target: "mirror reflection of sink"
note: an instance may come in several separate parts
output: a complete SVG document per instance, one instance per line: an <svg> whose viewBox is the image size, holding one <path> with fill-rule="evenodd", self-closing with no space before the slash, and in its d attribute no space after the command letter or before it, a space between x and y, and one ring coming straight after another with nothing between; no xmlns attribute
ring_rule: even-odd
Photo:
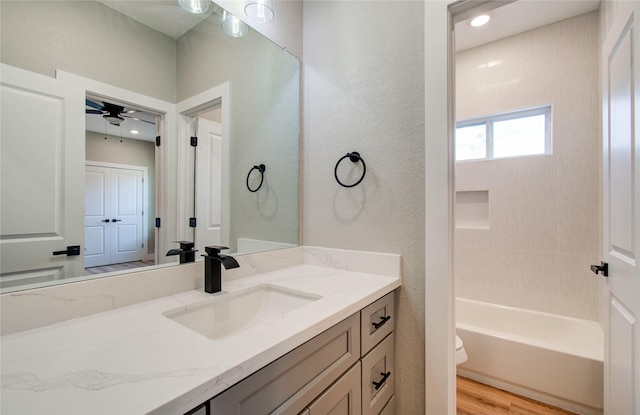
<svg viewBox="0 0 640 415"><path fill-rule="evenodd" d="M182 307L164 312L164 316L211 339L222 339L245 331L258 325L276 320L287 313L320 299L321 296L271 285L261 285L232 293L223 292L213 298L186 307Z"/></svg>

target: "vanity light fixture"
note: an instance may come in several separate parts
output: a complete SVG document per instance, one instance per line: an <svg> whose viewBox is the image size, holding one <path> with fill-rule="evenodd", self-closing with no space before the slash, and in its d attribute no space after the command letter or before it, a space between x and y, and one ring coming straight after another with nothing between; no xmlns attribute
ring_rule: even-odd
<svg viewBox="0 0 640 415"><path fill-rule="evenodd" d="M226 11L223 11L222 20L221 25L224 33L232 37L242 37L248 34L250 30L249 26L238 18L234 16Z"/></svg>
<svg viewBox="0 0 640 415"><path fill-rule="evenodd" d="M489 22L491 18L491 14L482 14L477 16L470 20L469 24L473 27L479 27L484 25Z"/></svg>
<svg viewBox="0 0 640 415"><path fill-rule="evenodd" d="M249 0L246 5L244 9L246 15L250 20L261 23L269 22L274 18L274 14L271 0Z"/></svg>
<svg viewBox="0 0 640 415"><path fill-rule="evenodd" d="M185 10L191 13L196 14L201 14L207 12L211 3L211 0L177 0L179 5Z"/></svg>

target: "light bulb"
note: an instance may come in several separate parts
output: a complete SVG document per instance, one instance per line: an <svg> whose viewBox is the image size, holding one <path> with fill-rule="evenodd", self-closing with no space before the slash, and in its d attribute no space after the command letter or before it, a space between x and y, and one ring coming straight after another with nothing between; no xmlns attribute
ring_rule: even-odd
<svg viewBox="0 0 640 415"><path fill-rule="evenodd" d="M274 18L274 14L272 6L270 0L250 0L245 7L245 13L249 19L258 22L262 23L270 21Z"/></svg>
<svg viewBox="0 0 640 415"><path fill-rule="evenodd" d="M490 21L491 17L491 16L487 14L483 14L473 18L470 22L471 27L478 27L484 25Z"/></svg>
<svg viewBox="0 0 640 415"><path fill-rule="evenodd" d="M206 12L209 8L211 0L177 0L180 6L185 10L191 13L197 14L201 14Z"/></svg>
<svg viewBox="0 0 640 415"><path fill-rule="evenodd" d="M224 11L221 25L224 32L228 35L234 37L240 37L244 36L249 33L250 29L249 26L236 17L229 13Z"/></svg>

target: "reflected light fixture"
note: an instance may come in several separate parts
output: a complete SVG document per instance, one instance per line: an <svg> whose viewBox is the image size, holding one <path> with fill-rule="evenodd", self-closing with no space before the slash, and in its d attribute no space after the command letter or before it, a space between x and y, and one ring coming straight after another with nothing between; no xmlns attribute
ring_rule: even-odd
<svg viewBox="0 0 640 415"><path fill-rule="evenodd" d="M271 0L249 0L246 5L244 10L246 15L250 20L261 23L269 22L274 18L274 14Z"/></svg>
<svg viewBox="0 0 640 415"><path fill-rule="evenodd" d="M211 0L177 0L179 5L185 10L191 13L196 14L201 14L207 12L211 3Z"/></svg>
<svg viewBox="0 0 640 415"><path fill-rule="evenodd" d="M129 131L131 134L135 135L139 134L139 131L134 129L133 129Z"/></svg>
<svg viewBox="0 0 640 415"><path fill-rule="evenodd" d="M222 21L221 25L224 32L228 35L232 37L242 37L248 34L250 30L249 26L238 18L234 16L226 11L223 11Z"/></svg>
<svg viewBox="0 0 640 415"><path fill-rule="evenodd" d="M489 22L491 18L491 14L482 14L477 16L472 19L471 20L469 24L473 27L479 27L484 25Z"/></svg>

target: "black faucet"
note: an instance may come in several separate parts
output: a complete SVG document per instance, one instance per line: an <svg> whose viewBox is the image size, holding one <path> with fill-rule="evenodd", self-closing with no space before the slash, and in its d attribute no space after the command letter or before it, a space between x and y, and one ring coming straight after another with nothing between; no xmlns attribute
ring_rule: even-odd
<svg viewBox="0 0 640 415"><path fill-rule="evenodd" d="M180 245L180 249L172 249L167 252L166 256L180 255L180 263L189 263L195 261L195 252L198 252L194 249L194 243L187 241L177 241Z"/></svg>
<svg viewBox="0 0 640 415"><path fill-rule="evenodd" d="M204 255L205 265L205 275L204 290L208 293L215 293L220 292L222 287L221 274L221 264L227 269L239 268L238 262L231 256L220 254L221 250L230 248L219 246L210 246L205 247L206 255Z"/></svg>

